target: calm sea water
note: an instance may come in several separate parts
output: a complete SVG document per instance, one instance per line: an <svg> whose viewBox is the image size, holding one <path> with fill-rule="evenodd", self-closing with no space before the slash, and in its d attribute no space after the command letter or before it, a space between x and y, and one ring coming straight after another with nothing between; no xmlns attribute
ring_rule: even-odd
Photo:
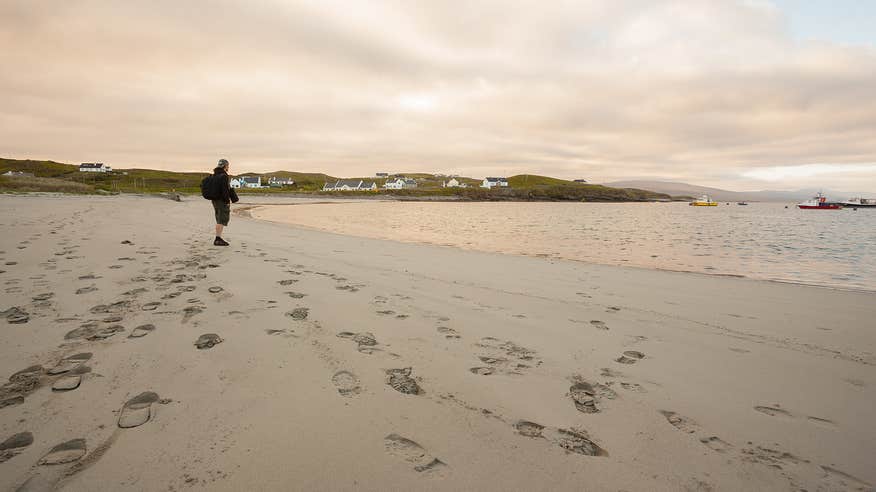
<svg viewBox="0 0 876 492"><path fill-rule="evenodd" d="M551 257L607 264L729 275L876 291L876 210L806 211L782 204L755 203L745 206L691 207L684 203L597 204L591 203L462 203L397 202L363 202L265 206L253 214L259 218L358 236L435 244L510 254Z"/></svg>

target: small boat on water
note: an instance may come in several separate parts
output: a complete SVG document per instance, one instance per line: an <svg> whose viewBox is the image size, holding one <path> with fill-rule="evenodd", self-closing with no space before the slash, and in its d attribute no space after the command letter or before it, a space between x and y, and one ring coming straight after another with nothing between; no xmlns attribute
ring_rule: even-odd
<svg viewBox="0 0 876 492"><path fill-rule="evenodd" d="M809 200L798 204L797 207L801 209L835 210L842 209L843 205L836 203L828 203L825 196L820 191L816 196Z"/></svg>
<svg viewBox="0 0 876 492"><path fill-rule="evenodd" d="M844 207L861 208L876 208L876 199L856 198L853 198L839 203Z"/></svg>
<svg viewBox="0 0 876 492"><path fill-rule="evenodd" d="M716 206L719 204L713 201L709 195L704 194L700 198L689 203L690 206Z"/></svg>
<svg viewBox="0 0 876 492"><path fill-rule="evenodd" d="M747 206L748 204L747 202L743 201L739 202L737 202L737 205L742 206Z"/></svg>

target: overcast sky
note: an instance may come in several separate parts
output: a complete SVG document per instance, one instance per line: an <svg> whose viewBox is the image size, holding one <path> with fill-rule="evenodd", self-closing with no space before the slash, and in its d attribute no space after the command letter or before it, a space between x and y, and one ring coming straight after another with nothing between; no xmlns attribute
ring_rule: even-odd
<svg viewBox="0 0 876 492"><path fill-rule="evenodd" d="M631 178L661 178L742 190L816 187L876 192L876 2L799 0L453 1L262 0L257 2L185 0L64 1L1 0L0 13L0 157L50 159L66 162L102 161L114 166L206 171L222 156L232 161L232 172L286 170L319 171L342 176L367 176L379 171L459 173L475 177L530 173L603 182Z"/></svg>

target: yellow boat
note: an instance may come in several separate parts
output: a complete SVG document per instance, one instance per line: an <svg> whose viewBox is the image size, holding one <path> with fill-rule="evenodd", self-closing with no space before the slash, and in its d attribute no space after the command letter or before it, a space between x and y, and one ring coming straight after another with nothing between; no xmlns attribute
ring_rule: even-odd
<svg viewBox="0 0 876 492"><path fill-rule="evenodd" d="M712 201L711 197L707 195L703 195L698 199L689 203L690 206L717 206L719 203Z"/></svg>

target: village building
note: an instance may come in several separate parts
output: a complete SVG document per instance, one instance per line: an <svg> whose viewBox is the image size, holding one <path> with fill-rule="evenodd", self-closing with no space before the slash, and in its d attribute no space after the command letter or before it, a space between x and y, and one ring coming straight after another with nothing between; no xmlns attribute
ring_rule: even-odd
<svg viewBox="0 0 876 492"><path fill-rule="evenodd" d="M109 172L112 170L111 167L102 163L81 163L79 167L79 172Z"/></svg>
<svg viewBox="0 0 876 492"><path fill-rule="evenodd" d="M485 177L480 187L491 189L495 187L508 187L509 185L507 179L503 177Z"/></svg>
<svg viewBox="0 0 876 492"><path fill-rule="evenodd" d="M587 183L587 180L583 179L575 179L574 182L579 183Z"/></svg>
<svg viewBox="0 0 876 492"><path fill-rule="evenodd" d="M376 177L381 178L387 178L389 175L389 173L383 172L377 172L375 175Z"/></svg>
<svg viewBox="0 0 876 492"><path fill-rule="evenodd" d="M242 176L230 179L230 184L231 188L261 188L261 176L250 177L252 176Z"/></svg>
<svg viewBox="0 0 876 492"><path fill-rule="evenodd" d="M296 182L290 178L288 178L273 176L268 179L268 185L272 187L276 187L291 186Z"/></svg>
<svg viewBox="0 0 876 492"><path fill-rule="evenodd" d="M408 189L417 188L417 184L415 180L409 178L399 177L394 180L388 180L384 185L384 189Z"/></svg>
<svg viewBox="0 0 876 492"><path fill-rule="evenodd" d="M462 188L466 188L470 185L461 182L455 178L451 178L450 180L443 182L442 181L442 186L444 187L457 188L455 187Z"/></svg>
<svg viewBox="0 0 876 492"><path fill-rule="evenodd" d="M374 181L367 182L360 180L339 180L334 183L335 184L325 183L322 191L377 191L377 185Z"/></svg>

